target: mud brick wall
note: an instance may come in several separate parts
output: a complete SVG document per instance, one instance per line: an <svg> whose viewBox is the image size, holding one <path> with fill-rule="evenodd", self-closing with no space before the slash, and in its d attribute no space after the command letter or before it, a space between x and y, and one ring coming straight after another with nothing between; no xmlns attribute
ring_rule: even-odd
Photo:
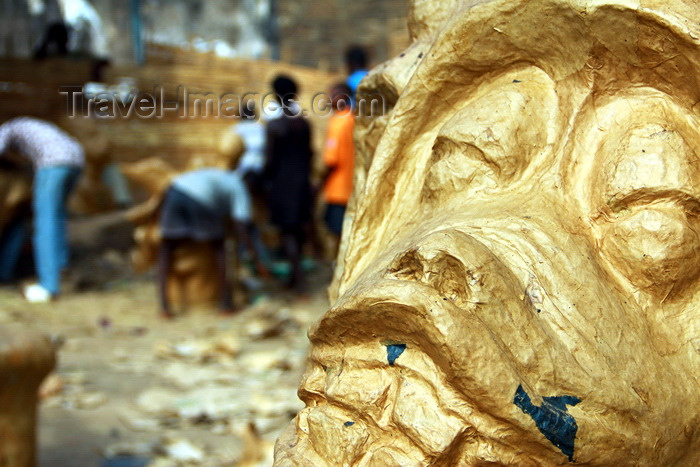
<svg viewBox="0 0 700 467"><path fill-rule="evenodd" d="M395 55L408 44L406 21L409 0L356 0L352 1L324 0L141 0L141 17L144 43L155 43L186 48L190 48L196 43L214 47L217 41L223 42L239 56L251 58L273 58L270 43L275 17L270 14L276 4L276 19L279 42L280 59L288 63L337 72L344 72L343 53L349 44L364 45L370 52L372 64L377 64ZM29 57L39 41L47 24L61 17L56 0L46 0L44 13L31 15L26 0L4 0L0 6L0 57ZM103 24L98 30L105 35L110 57L115 63L130 63L134 58L130 3L122 0L89 0Z"/></svg>
<svg viewBox="0 0 700 467"><path fill-rule="evenodd" d="M379 2L371 0L356 0L351 2L339 0L280 1L279 12L281 47L281 59L288 62L317 68L344 71L343 54L348 45L356 44L365 46L370 54L373 65L389 58L408 45L408 35L406 24L408 2L404 0L388 0Z"/></svg>

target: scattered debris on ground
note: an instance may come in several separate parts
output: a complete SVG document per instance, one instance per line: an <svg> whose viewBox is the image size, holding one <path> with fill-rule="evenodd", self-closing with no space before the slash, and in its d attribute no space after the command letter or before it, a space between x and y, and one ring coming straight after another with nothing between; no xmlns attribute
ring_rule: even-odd
<svg viewBox="0 0 700 467"><path fill-rule="evenodd" d="M269 281L256 291L253 303L231 317L222 317L213 310L194 310L169 322L157 317L156 289L151 275L134 275L122 261L126 255L124 248L99 255L81 268L80 276L59 300L46 304L27 305L16 286L0 286L0 323L21 323L50 335L58 349L59 361L56 371L47 378L40 389L39 467L89 467L271 466L274 441L303 404L297 397L297 386L306 365L308 346L307 330L327 309L325 286L330 276L330 268L320 264L312 275L313 290L306 299L298 299Z"/></svg>

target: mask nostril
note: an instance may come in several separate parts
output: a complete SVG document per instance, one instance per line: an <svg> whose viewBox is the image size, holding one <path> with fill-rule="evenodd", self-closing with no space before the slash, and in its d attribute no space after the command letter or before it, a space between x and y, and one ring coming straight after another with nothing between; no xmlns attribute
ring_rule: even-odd
<svg viewBox="0 0 700 467"><path fill-rule="evenodd" d="M417 250L418 249L411 249L401 254L393 261L391 266L388 268L387 273L390 277L401 280L409 280L419 281L424 274L423 262Z"/></svg>
<svg viewBox="0 0 700 467"><path fill-rule="evenodd" d="M399 280L417 282L431 287L446 301L451 301L461 308L466 307L472 295L470 286L474 281L474 275L467 268L461 260L441 249L422 248L408 250L397 257L386 272L388 277Z"/></svg>
<svg viewBox="0 0 700 467"><path fill-rule="evenodd" d="M325 367L321 367L317 366L309 373L305 377L298 391L298 395L301 400L306 403L307 407L315 407L325 403L326 399L324 394L324 390L326 379Z"/></svg>

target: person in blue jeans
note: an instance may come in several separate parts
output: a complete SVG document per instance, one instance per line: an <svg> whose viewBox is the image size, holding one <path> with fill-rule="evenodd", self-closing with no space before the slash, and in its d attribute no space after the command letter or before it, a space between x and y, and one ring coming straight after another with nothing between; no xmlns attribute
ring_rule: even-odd
<svg viewBox="0 0 700 467"><path fill-rule="evenodd" d="M12 150L30 160L35 170L32 201L34 218L33 248L39 283L30 285L24 289L25 296L29 302L46 302L59 294L61 272L68 262L68 250L66 234L66 201L77 181L85 162L84 150L77 140L50 122L30 117L17 117L0 125L0 154L5 154ZM0 260L9 263L17 259L16 249L21 247L21 235L11 235L10 243L0 246L0 251L7 252ZM0 270L10 271L14 268L14 264L0 264Z"/></svg>

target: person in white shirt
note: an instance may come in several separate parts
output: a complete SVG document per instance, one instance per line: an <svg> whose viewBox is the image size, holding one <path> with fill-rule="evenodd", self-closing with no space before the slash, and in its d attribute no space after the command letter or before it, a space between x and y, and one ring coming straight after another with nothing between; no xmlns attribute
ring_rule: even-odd
<svg viewBox="0 0 700 467"><path fill-rule="evenodd" d="M231 131L240 136L244 144L244 152L235 171L243 178L250 174L260 175L263 171L265 167L265 148L266 132L264 124L257 119L254 103L252 100L242 105L240 110L241 120L236 124L232 126Z"/></svg>

